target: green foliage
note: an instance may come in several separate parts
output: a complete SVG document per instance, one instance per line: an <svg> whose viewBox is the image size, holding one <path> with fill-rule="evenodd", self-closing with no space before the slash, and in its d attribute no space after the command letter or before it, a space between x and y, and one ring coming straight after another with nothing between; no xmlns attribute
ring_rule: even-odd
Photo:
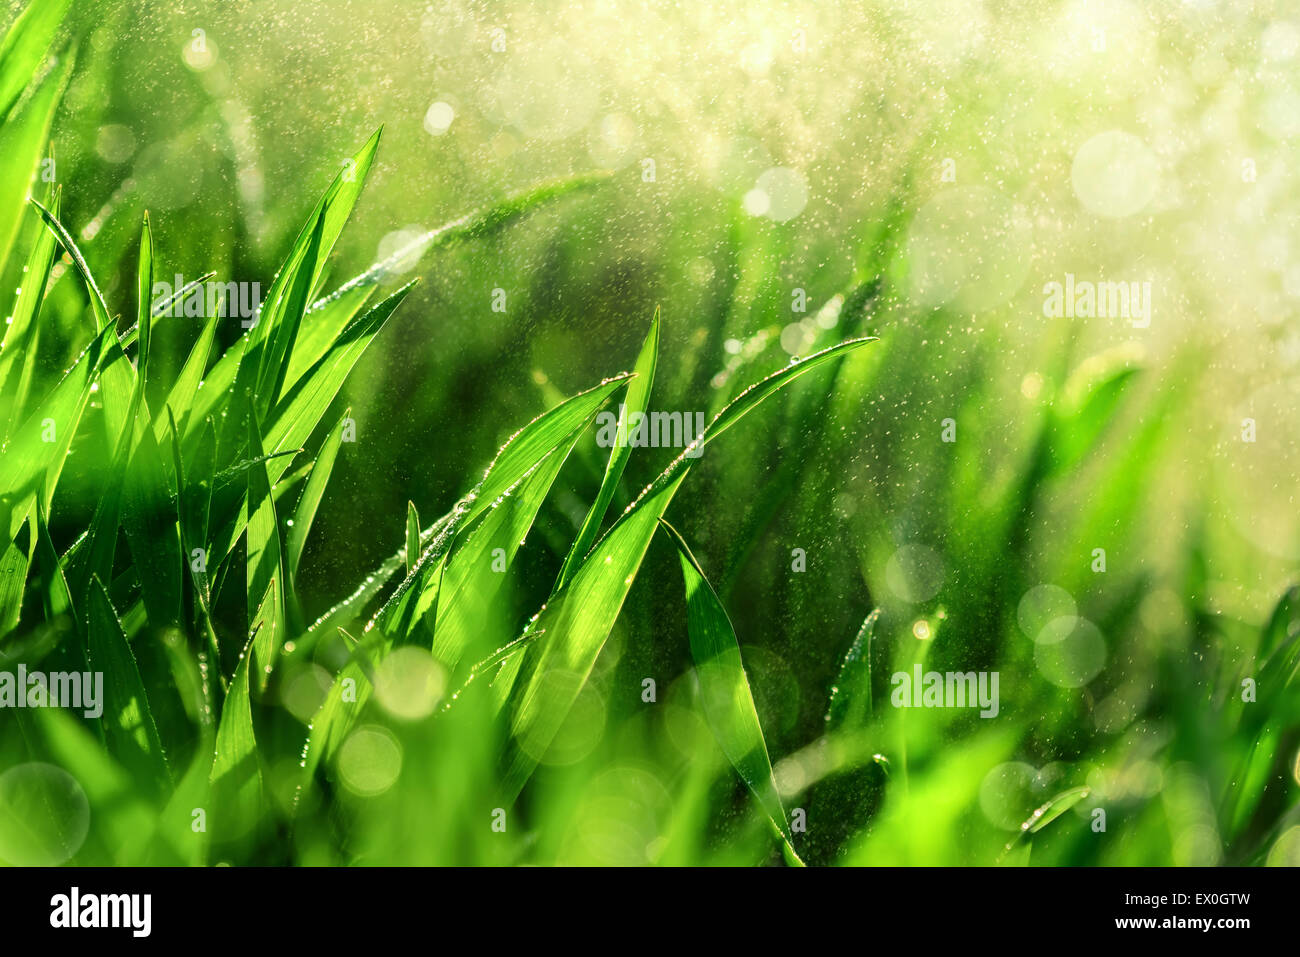
<svg viewBox="0 0 1300 957"><path fill-rule="evenodd" d="M631 182L626 171L578 173L497 199L436 229L418 229L349 280L355 225L403 190L401 163L383 168L378 129L355 151L313 152L309 172L321 195L273 196L269 229L207 219L163 201L151 217L131 199L85 227L97 191L80 179L38 177L79 65L63 37L67 0L31 4L0 43L0 272L13 279L0 361L0 667L103 673L102 714L72 708L0 709L0 771L50 763L70 774L91 815L86 840L62 853L56 803L29 821L0 806L0 838L24 828L22 863L132 864L581 863L1107 864L1288 862L1300 818L1300 601L1293 562L1262 563L1205 508L1191 521L1157 512L1171 472L1189 471L1184 407L1201 346L1163 361L1121 347L1088 354L1065 324L1027 344L1010 307L978 329L956 303L930 309L909 297L926 266L900 238L923 199L909 174L866 222L808 238L714 199L683 204L663 250L627 248L660 272L648 280L600 245L624 223L612 195ZM892 678L913 669L1001 674L1000 713L896 706ZM185 323L172 308L235 268L274 277L250 327L225 314ZM627 440L639 421L676 403L713 413L706 429L670 452ZM521 312L481 323L479 305L502 271ZM817 273L810 316L789 315L794 261ZM154 282L201 260L205 274L159 299ZM1096 627L1098 645L1053 645L1061 624ZM588 339L587 312L637 319ZM615 442L591 441L602 412L615 418ZM938 424L952 417L959 440L941 443ZM1084 653L1101 656L1095 670L1075 681ZM1112 561L1104 574L1089 565L1098 548Z"/></svg>

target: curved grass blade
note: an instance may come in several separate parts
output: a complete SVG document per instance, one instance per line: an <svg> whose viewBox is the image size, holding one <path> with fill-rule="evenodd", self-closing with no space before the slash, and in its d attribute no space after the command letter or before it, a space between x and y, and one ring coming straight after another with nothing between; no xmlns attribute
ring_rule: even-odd
<svg viewBox="0 0 1300 957"><path fill-rule="evenodd" d="M216 316L207 320L186 361L168 393L164 404L181 429L179 436L183 436L189 420L195 395L199 389L215 337L216 327ZM161 441L164 421L160 416L155 419L155 437Z"/></svg>
<svg viewBox="0 0 1300 957"><path fill-rule="evenodd" d="M659 523L676 546L685 581L689 639L703 711L721 749L752 794L786 848L787 853L797 860L792 835L776 786L769 754L743 664L734 629L721 603L699 564L678 532L661 518Z"/></svg>
<svg viewBox="0 0 1300 957"><path fill-rule="evenodd" d="M355 364L414 285L412 281L369 310L350 325L325 354L288 392L276 406L265 430L266 449L272 453L301 448L310 436L336 396ZM271 481L274 485L290 464L286 460L282 466L270 469Z"/></svg>
<svg viewBox="0 0 1300 957"><path fill-rule="evenodd" d="M455 505L452 511L435 525L417 564L367 624L362 636L362 647L379 651L391 639L409 635L437 595L447 555L458 533L510 492L559 447L573 444L607 400L630 376L624 373L563 401L519 430L503 445L479 484ZM340 671L312 723L302 764L305 778L310 779L322 759L330 756L341 743L370 691L366 671L355 659ZM342 696L347 681L355 689L355 700L345 707ZM312 627L318 633L323 622L338 620L342 613L336 608ZM405 558L390 560L390 576ZM361 597L356 595L343 605L350 606Z"/></svg>
<svg viewBox="0 0 1300 957"><path fill-rule="evenodd" d="M636 377L629 385L625 401L620 408L616 440L609 457L606 471L597 495L564 562L553 591L558 592L568 580L572 572L588 552L595 539L631 453L631 448L627 441L628 420L634 415L640 416L645 414L653 384L658 355L660 334L660 310L656 308L650 328L633 370Z"/></svg>
<svg viewBox="0 0 1300 957"><path fill-rule="evenodd" d="M327 436L312 467L294 512L293 522L286 535L286 571L291 584L296 582L299 563L318 508L322 499L341 445L344 426L351 413L350 408Z"/></svg>
<svg viewBox="0 0 1300 957"><path fill-rule="evenodd" d="M872 712L871 664L870 655L874 630L880 616L880 609L876 608L867 616L842 663L832 691L825 718L828 731L851 730L861 727Z"/></svg>
<svg viewBox="0 0 1300 957"><path fill-rule="evenodd" d="M0 351L0 410L8 406L0 439L7 440L28 404L37 363L40 334L39 316L55 255L56 243L54 236L38 219L38 230L24 269L24 280L11 314L11 323L6 327ZM56 188L50 198L51 208L57 212L60 207L60 193ZM21 368L15 380L13 370L21 360Z"/></svg>
<svg viewBox="0 0 1300 957"><path fill-rule="evenodd" d="M505 582L506 574L532 525L544 500L581 433L577 432L552 452L493 508L449 559L439 586L433 654L444 666L454 670L468 650L476 653L493 647L491 605Z"/></svg>
<svg viewBox="0 0 1300 957"><path fill-rule="evenodd" d="M431 605L433 594L430 590L441 580L441 569L456 535L520 483L541 461L558 447L576 440L611 394L631 376L625 373L568 399L544 413L514 434L500 450L479 484L457 504L447 525L426 549L413 570L367 626L366 631L377 625L390 634L403 634Z"/></svg>
<svg viewBox="0 0 1300 957"><path fill-rule="evenodd" d="M36 542L36 534L33 521L25 516L24 525L27 529L25 546L21 540L22 534L9 542L4 550L0 552L0 639L8 634L18 623L30 565Z"/></svg>
<svg viewBox="0 0 1300 957"><path fill-rule="evenodd" d="M170 782L167 760L136 660L105 587L97 575L92 580L88 600L88 660L92 673L101 673L103 682L102 723L109 750L138 781L145 781L155 793L161 793Z"/></svg>
<svg viewBox="0 0 1300 957"><path fill-rule="evenodd" d="M96 322L96 330L101 331L113 324L104 298L79 248L66 228L54 214L34 198L29 198L29 202L37 209L48 227L53 233L72 262L88 291L91 310Z"/></svg>
<svg viewBox="0 0 1300 957"><path fill-rule="evenodd" d="M741 393L715 418L713 423L640 494L586 557L569 582L531 621L524 636L537 639L519 643L518 657L506 660L493 683L496 699L503 704L512 698L514 703L510 724L513 738L506 761L506 794L517 795L562 723L592 669L622 607L658 524L692 465L707 444L775 392L798 377L875 340L866 338L846 341L770 375ZM511 690L516 680L525 682L517 695Z"/></svg>
<svg viewBox="0 0 1300 957"><path fill-rule="evenodd" d="M287 372L287 361L292 352L302 318L310 304L310 297L319 282L327 260L358 199L377 150L382 131L381 126L345 165L329 186L298 236L285 263L277 275L248 337L254 346L266 344L259 356L257 394L264 397L262 411L266 411L280 398Z"/></svg>
<svg viewBox="0 0 1300 957"><path fill-rule="evenodd" d="M408 501L408 506L406 528L407 575L411 575L419 553L420 527L418 512L413 502Z"/></svg>
<svg viewBox="0 0 1300 957"><path fill-rule="evenodd" d="M283 587L277 588L277 583L285 582L278 525L266 463L258 463L249 468L247 475L247 493L245 501L245 520L247 539L246 580L249 619L257 636L252 647L258 691L265 691L273 661L284 636L286 617ZM249 449L255 455L261 454L261 439L256 422L256 414L249 410Z"/></svg>
<svg viewBox="0 0 1300 957"><path fill-rule="evenodd" d="M1049 476L1063 474L1078 464L1097 443L1141 369L1133 364L1126 355L1118 355L1090 360L1078 369L1066 384L1062 399L1053 405L1050 417L1047 471Z"/></svg>
<svg viewBox="0 0 1300 957"><path fill-rule="evenodd" d="M151 311L150 306L153 281L154 248L147 210L143 218L137 274L137 322L138 336L137 367L142 386L146 381L151 333Z"/></svg>
<svg viewBox="0 0 1300 957"><path fill-rule="evenodd" d="M107 447L110 452L115 449L118 438L129 422L129 401L135 390L138 378L135 367L127 360L115 330L115 323L110 317L104 299L82 254L64 225L47 209L32 197L29 202L35 206L70 258L88 290L92 313L95 317L97 331L114 330L103 365L99 372L101 378L103 411L107 425Z"/></svg>
<svg viewBox="0 0 1300 957"><path fill-rule="evenodd" d="M15 523L12 518L14 507L28 494L39 493L43 497L41 503L48 514L51 499L73 438L90 396L90 389L109 354L113 339L112 328L105 328L84 350L70 369L15 431L4 449L0 471L0 516L9 508L10 519L7 534L12 539L22 521Z"/></svg>
<svg viewBox="0 0 1300 957"><path fill-rule="evenodd" d="M180 304L194 291L205 284L216 275L216 271L209 271L166 296L152 303L149 308L149 317L153 320L167 316L174 305ZM137 321L119 335L119 340L124 350L138 341L140 330L139 315Z"/></svg>
<svg viewBox="0 0 1300 957"><path fill-rule="evenodd" d="M1082 786L1069 789L1056 795L1039 807L1021 824L1018 832L1006 845L999 860L1005 857L1027 835L1036 834L1057 818L1086 798L1091 792L1090 787Z"/></svg>
<svg viewBox="0 0 1300 957"><path fill-rule="evenodd" d="M255 733L252 719L249 671L256 631L249 638L232 678L218 724L214 757L209 778L212 788L214 811L217 826L237 835L258 819L261 802L261 774Z"/></svg>
<svg viewBox="0 0 1300 957"><path fill-rule="evenodd" d="M283 388L287 393L301 378L327 351L343 332L367 306L375 291L374 287L360 287L308 311L302 322L287 363L287 372Z"/></svg>
<svg viewBox="0 0 1300 957"><path fill-rule="evenodd" d="M321 309L338 299L383 281L399 265L403 265L431 250L448 248L489 236L518 220L550 201L592 187L609 179L611 174L603 172L581 174L543 184L510 197L501 202L470 213L419 236L382 261L373 265L365 272L340 286L336 291L313 304L310 311Z"/></svg>
<svg viewBox="0 0 1300 957"><path fill-rule="evenodd" d="M10 28L0 46L0 121L7 116L46 58L68 8L70 0L42 0L29 3Z"/></svg>
<svg viewBox="0 0 1300 957"><path fill-rule="evenodd" d="M54 115L65 91L75 58L69 50L62 63L44 78L29 97L18 106L17 113L0 124L0 267L6 263L19 229L24 207L35 172L44 155ZM30 75L20 78L24 88L30 80ZM0 76L0 86L5 85L5 79Z"/></svg>

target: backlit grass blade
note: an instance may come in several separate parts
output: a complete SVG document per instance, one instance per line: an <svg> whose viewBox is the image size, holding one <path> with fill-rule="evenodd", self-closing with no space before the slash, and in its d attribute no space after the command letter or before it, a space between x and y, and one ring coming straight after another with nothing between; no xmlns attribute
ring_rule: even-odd
<svg viewBox="0 0 1300 957"><path fill-rule="evenodd" d="M17 113L0 124L0 267L6 262L18 232L24 207L38 165L46 155L46 146L53 118L68 81L75 58L69 50L62 63L44 78L29 97L18 106ZM21 79L24 87L31 77Z"/></svg>
<svg viewBox="0 0 1300 957"><path fill-rule="evenodd" d="M283 301L270 300L269 307L262 310L258 320L273 324L266 334L268 338L262 344L260 368L253 395L259 399L259 413L265 414L281 394L288 371L287 362L295 342L302 317L308 306L316 275L315 266L319 265L323 257L322 244L326 218L323 210L318 215L306 245L299 254L301 258L282 274L291 276L291 283L283 294ZM273 286L271 296L275 296L277 289Z"/></svg>
<svg viewBox="0 0 1300 957"><path fill-rule="evenodd" d="M333 301L379 283L391 274L396 266L405 264L431 250L447 248L489 236L555 199L587 189L609 180L610 174L602 172L580 174L541 185L515 195L501 202L470 213L416 238L370 269L339 287L335 292L313 304L312 311L321 309Z"/></svg>
<svg viewBox="0 0 1300 957"><path fill-rule="evenodd" d="M375 568L353 592L330 608L308 627L306 637L295 642L294 654L305 654L321 635L339 627L346 622L363 618L369 606L398 574L405 571L407 560L407 550L404 546ZM420 546L422 550L438 538L456 513L452 511L445 514L421 531Z"/></svg>
<svg viewBox="0 0 1300 957"><path fill-rule="evenodd" d="M151 623L156 629L182 625L183 619L183 560L174 502L162 453L141 401L141 419L123 490L122 521L130 550L144 588L142 595Z"/></svg>
<svg viewBox="0 0 1300 957"><path fill-rule="evenodd" d="M413 502L408 501L406 532L407 573L409 576L413 570L419 553L420 527L418 512Z"/></svg>
<svg viewBox="0 0 1300 957"><path fill-rule="evenodd" d="M39 212L48 227L53 233L68 256L87 289L92 313L96 323L96 328L99 332L113 324L104 298L94 278L84 257L72 236L57 216L35 199L28 200Z"/></svg>
<svg viewBox="0 0 1300 957"><path fill-rule="evenodd" d="M47 56L68 8L70 0L42 0L28 4L12 25L0 45L0 121L4 120Z"/></svg>
<svg viewBox="0 0 1300 957"><path fill-rule="evenodd" d="M1067 811L1089 796L1091 789L1085 786L1079 786L1059 793L1040 806L1022 823L1018 832L1007 844L1002 853L1003 858L1023 839L1040 831Z"/></svg>
<svg viewBox="0 0 1300 957"><path fill-rule="evenodd" d="M784 368L747 389L722 410L702 435L648 486L590 552L565 587L537 615L524 634L537 639L521 642L515 659L506 661L493 684L497 700L513 702L510 725L514 740L508 752L505 793L517 795L562 724L613 627L657 527L700 450L785 384L874 340L860 339L844 342ZM509 685L523 682L508 695Z"/></svg>
<svg viewBox="0 0 1300 957"><path fill-rule="evenodd" d="M88 730L83 718L58 708L35 709L34 719L46 752L63 767L76 769L76 779L85 792L92 817L97 823L111 863L127 864L137 862L150 839L157 821L157 810L143 799L134 777L106 752L103 741Z"/></svg>
<svg viewBox="0 0 1300 957"><path fill-rule="evenodd" d="M164 403L177 422L182 437L188 424L193 401L199 389L215 337L217 321L215 315L206 321L184 365L174 381ZM165 418L159 415L155 420L155 435L161 442L162 436L161 430L165 425Z"/></svg>
<svg viewBox="0 0 1300 957"><path fill-rule="evenodd" d="M1063 396L1054 404L1049 422L1048 475L1059 475L1076 466L1097 443L1141 369L1132 363L1126 355L1098 357L1083 364L1066 383Z"/></svg>
<svg viewBox="0 0 1300 957"><path fill-rule="evenodd" d="M515 433L503 446L477 486L457 504L434 531L415 566L367 625L361 637L366 647L379 648L394 637L407 636L437 596L445 560L458 532L491 508L559 447L570 447L614 391L630 377L626 374L610 379L555 406ZM368 677L355 661L339 672L321 708L313 720L302 764L309 779L322 759L335 753L369 693ZM356 700L344 706L343 689L350 682Z"/></svg>
<svg viewBox="0 0 1300 957"><path fill-rule="evenodd" d="M107 591L99 578L94 576L89 593L88 657L92 673L103 673L103 714L101 720L110 752L141 781L147 781L152 790L160 794L170 780L166 757L137 663Z"/></svg>
<svg viewBox="0 0 1300 957"><path fill-rule="evenodd" d="M489 642L492 604L504 583L515 556L532 526L542 504L579 436L579 432L552 452L484 517L483 522L469 534L465 544L453 552L443 573L439 587L433 654L446 668L455 669L468 650L476 656L497 645Z"/></svg>
<svg viewBox="0 0 1300 957"><path fill-rule="evenodd" d="M25 265L23 283L16 299L0 348L0 415L7 416L0 424L3 429L0 440L6 440L21 419L21 415L28 405L35 375L41 331L38 320L56 249L55 237L41 224ZM56 189L51 198L51 208L57 212L60 202L60 194Z"/></svg>
<svg viewBox="0 0 1300 957"><path fill-rule="evenodd" d="M787 852L795 857L792 834L778 793L765 740L741 657L734 629L721 603L697 561L678 532L661 519L660 523L677 548L685 582L689 640L699 686L699 696L706 719L720 747L786 846Z"/></svg>
<svg viewBox="0 0 1300 957"><path fill-rule="evenodd" d="M84 350L71 368L16 430L4 450L0 468L0 516L11 515L7 535L11 540L22 522L14 523L11 510L25 495L40 491L43 505L47 512L72 440L90 396L90 386L95 380L113 342L112 328L105 328Z"/></svg>
<svg viewBox="0 0 1300 957"><path fill-rule="evenodd" d="M277 521L266 464L258 463L249 468L247 474L246 516L247 550L246 569L246 590L250 623L261 620L252 648L258 689L265 690L273 659L284 636L285 623L282 552ZM249 446L251 454L260 455L261 439L256 423L256 415L250 412L249 421L250 435Z"/></svg>
<svg viewBox="0 0 1300 957"><path fill-rule="evenodd" d="M8 634L18 622L27 580L29 567L37 536L31 520L25 522L18 537L7 543L7 547L0 553L0 639Z"/></svg>
<svg viewBox="0 0 1300 957"><path fill-rule="evenodd" d="M142 383L146 382L147 366L151 334L151 294L153 282L154 247L147 211L143 218L137 273L137 321L138 335L137 368Z"/></svg>
<svg viewBox="0 0 1300 957"><path fill-rule="evenodd" d="M711 441L733 426L771 394L787 385L795 378L815 368L840 357L870 342L876 341L875 337L864 337L843 342L802 359L792 358L789 366L770 375L751 386L741 393L720 412L707 429L701 445Z"/></svg>
<svg viewBox="0 0 1300 957"><path fill-rule="evenodd" d="M367 627L379 626L390 634L401 634L427 610L433 599L444 561L458 532L479 517L519 483L547 456L557 448L572 443L587 426L612 393L630 377L626 374L605 380L598 386L569 398L542 415L514 434L500 450L477 487L458 503L448 524L425 550L413 571L398 588Z"/></svg>
<svg viewBox="0 0 1300 957"><path fill-rule="evenodd" d="M191 281L168 295L150 303L149 314L151 321L169 315L175 306L178 310L188 297L216 275L215 271L210 271ZM138 316L137 321L119 336L122 347L126 349L138 341L140 326Z"/></svg>
<svg viewBox="0 0 1300 957"><path fill-rule="evenodd" d="M1261 633L1260 643L1256 652L1257 660L1266 661L1270 655L1287 640L1300 634L1300 586L1291 586L1278 601L1265 626Z"/></svg>
<svg viewBox="0 0 1300 957"><path fill-rule="evenodd" d="M861 727L872 713L871 658L872 637L880 616L880 609L875 609L865 619L842 663L831 695L825 720L828 731L851 730Z"/></svg>
<svg viewBox="0 0 1300 957"><path fill-rule="evenodd" d="M426 234L313 304L301 322L288 359L280 396L288 396L308 369L315 365L353 320L377 284L389 276L397 263L408 261L412 255L489 236L550 201L605 181L609 174L585 174L543 185L510 198L503 202L469 214ZM225 395L235 382L245 351L253 340L251 335L238 340L213 366L195 400L195 414L200 420L225 400ZM260 351L252 350L249 355L260 355Z"/></svg>
<svg viewBox="0 0 1300 957"><path fill-rule="evenodd" d="M297 381L275 408L265 429L265 449L270 453L302 447L332 403L355 364L414 285L412 281L356 319L314 366ZM272 482L277 481L289 465L286 460L282 465L270 470Z"/></svg>
<svg viewBox="0 0 1300 957"><path fill-rule="evenodd" d="M328 350L348 326L366 307L376 289L371 287L356 287L348 293L313 307L303 318L292 351L289 356L283 390L287 392Z"/></svg>
<svg viewBox="0 0 1300 957"><path fill-rule="evenodd" d="M595 539L631 453L631 447L627 440L629 418L646 414L653 384L658 355L660 334L660 310L656 308L650 328L634 368L635 378L630 382L624 403L620 407L616 441L610 452L606 471L595 501L589 510L563 565L554 589L557 593L568 580L572 571L587 553Z"/></svg>
<svg viewBox="0 0 1300 957"><path fill-rule="evenodd" d="M351 413L350 409L344 412L343 417L328 434L311 469L293 515L293 522L286 534L286 571L291 583L296 581L300 560L318 508L323 497L340 448L345 424Z"/></svg>
<svg viewBox="0 0 1300 957"><path fill-rule="evenodd" d="M277 275L248 337L254 348L250 355L258 355L257 390L263 413L279 400L287 372L287 361L292 352L298 329L329 256L359 196L379 144L382 128L374 133L358 152L344 166L327 189L295 241L289 255Z"/></svg>
<svg viewBox="0 0 1300 957"><path fill-rule="evenodd" d="M37 541L35 551L35 562L37 570L35 581L41 597L46 620L53 621L73 614L73 603L71 594L50 535L43 505L38 502L36 512Z"/></svg>
<svg viewBox="0 0 1300 957"><path fill-rule="evenodd" d="M267 443L274 445L269 434L270 412L283 397L289 361L301 321L325 268L325 262L357 199L378 143L379 129L333 179L302 228L242 341L243 350L234 357L238 365L228 370L234 384L235 408L222 421L218 446L223 454L232 454L240 448L248 435L244 412L251 406L268 426Z"/></svg>
<svg viewBox="0 0 1300 957"><path fill-rule="evenodd" d="M102 388L101 396L107 428L107 449L111 452L116 446L117 438L128 424L128 405L137 383L136 369L126 358L121 344L115 333L108 345L102 367L99 371ZM52 230L72 262L88 291L92 313L95 318L97 330L114 329L116 325L110 317L105 301L81 252L64 225L48 210L33 198L31 203L38 209L48 228Z"/></svg>
<svg viewBox="0 0 1300 957"><path fill-rule="evenodd" d="M84 609L82 615L88 615L89 607L85 602L94 576L112 581L117 542L120 533L123 490L130 464L133 437L124 431L110 460L110 468L101 489L84 539L74 553L69 556L67 575L71 589ZM133 399L133 408L139 401L138 393Z"/></svg>
<svg viewBox="0 0 1300 957"><path fill-rule="evenodd" d="M258 819L261 802L262 779L256 737L252 719L249 670L252 659L254 635L249 638L232 678L222 709L217 731L215 752L210 774L214 808L209 828L224 828L228 834L240 834Z"/></svg>
<svg viewBox="0 0 1300 957"><path fill-rule="evenodd" d="M276 486L337 395L351 370L410 288L409 284L358 318L322 358L296 383L273 413L263 437L265 453L257 458L267 461L267 475L272 489ZM242 495L232 501L222 494L219 480L213 500L213 555L224 558L243 532L247 511L242 505ZM237 467L242 471L253 460L245 459ZM247 422L247 414L230 416ZM218 451L229 451L232 446L226 445ZM246 447L246 440L239 444Z"/></svg>

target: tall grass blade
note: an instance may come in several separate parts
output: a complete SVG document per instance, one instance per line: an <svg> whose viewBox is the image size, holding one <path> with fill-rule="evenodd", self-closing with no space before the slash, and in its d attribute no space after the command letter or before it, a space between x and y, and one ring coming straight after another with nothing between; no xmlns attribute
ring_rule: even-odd
<svg viewBox="0 0 1300 957"><path fill-rule="evenodd" d="M721 749L752 794L790 854L795 856L792 833L777 790L766 743L741 657L734 629L721 603L699 564L678 532L661 518L659 522L677 548L685 582L689 640L699 686L700 701L708 723Z"/></svg>

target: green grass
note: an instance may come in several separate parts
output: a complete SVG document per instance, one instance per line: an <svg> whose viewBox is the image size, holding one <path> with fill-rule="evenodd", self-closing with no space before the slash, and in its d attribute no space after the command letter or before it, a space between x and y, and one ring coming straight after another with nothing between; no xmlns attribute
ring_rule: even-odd
<svg viewBox="0 0 1300 957"><path fill-rule="evenodd" d="M1062 323L1028 347L992 322L975 329L957 304L932 308L910 296L919 266L907 240L922 194L906 180L863 221L806 242L852 261L818 272L808 316L790 321L788 261L799 256L800 233L729 208L715 221L685 198L667 249L639 254L656 276L630 296L599 241L635 171L531 177L443 227L413 231L373 266L356 270L348 223L403 189L379 129L339 163L323 145L302 162L300 194L275 198L283 243L249 267L251 220L148 211L147 193L107 212L101 232L85 231L94 163L62 162L87 176L42 178L68 89L97 80L69 39L92 28L63 4L34 5L10 26L0 55L0 274L14 279L0 360L0 670L103 673L103 714L51 708L0 708L0 860L12 864L1042 864L1295 863L1300 845L1300 602L1295 563L1261 560L1223 529L1204 489L1160 515L1172 474L1202 463L1181 437L1206 353L1194 345L1159 363L1125 346L1087 351ZM218 279L271 274L256 322L176 316L152 292L179 271ZM1000 672L1000 713L894 707L890 675L922 670ZM597 416L613 411L624 437L646 412L707 408L709 425L688 450L598 444ZM708 266L695 311L656 303L684 281L679 260ZM1066 600L1100 637L1038 643ZM606 307L626 320L612 337L529 323L549 307L602 331ZM509 288L509 318L494 325L483 292Z"/></svg>

